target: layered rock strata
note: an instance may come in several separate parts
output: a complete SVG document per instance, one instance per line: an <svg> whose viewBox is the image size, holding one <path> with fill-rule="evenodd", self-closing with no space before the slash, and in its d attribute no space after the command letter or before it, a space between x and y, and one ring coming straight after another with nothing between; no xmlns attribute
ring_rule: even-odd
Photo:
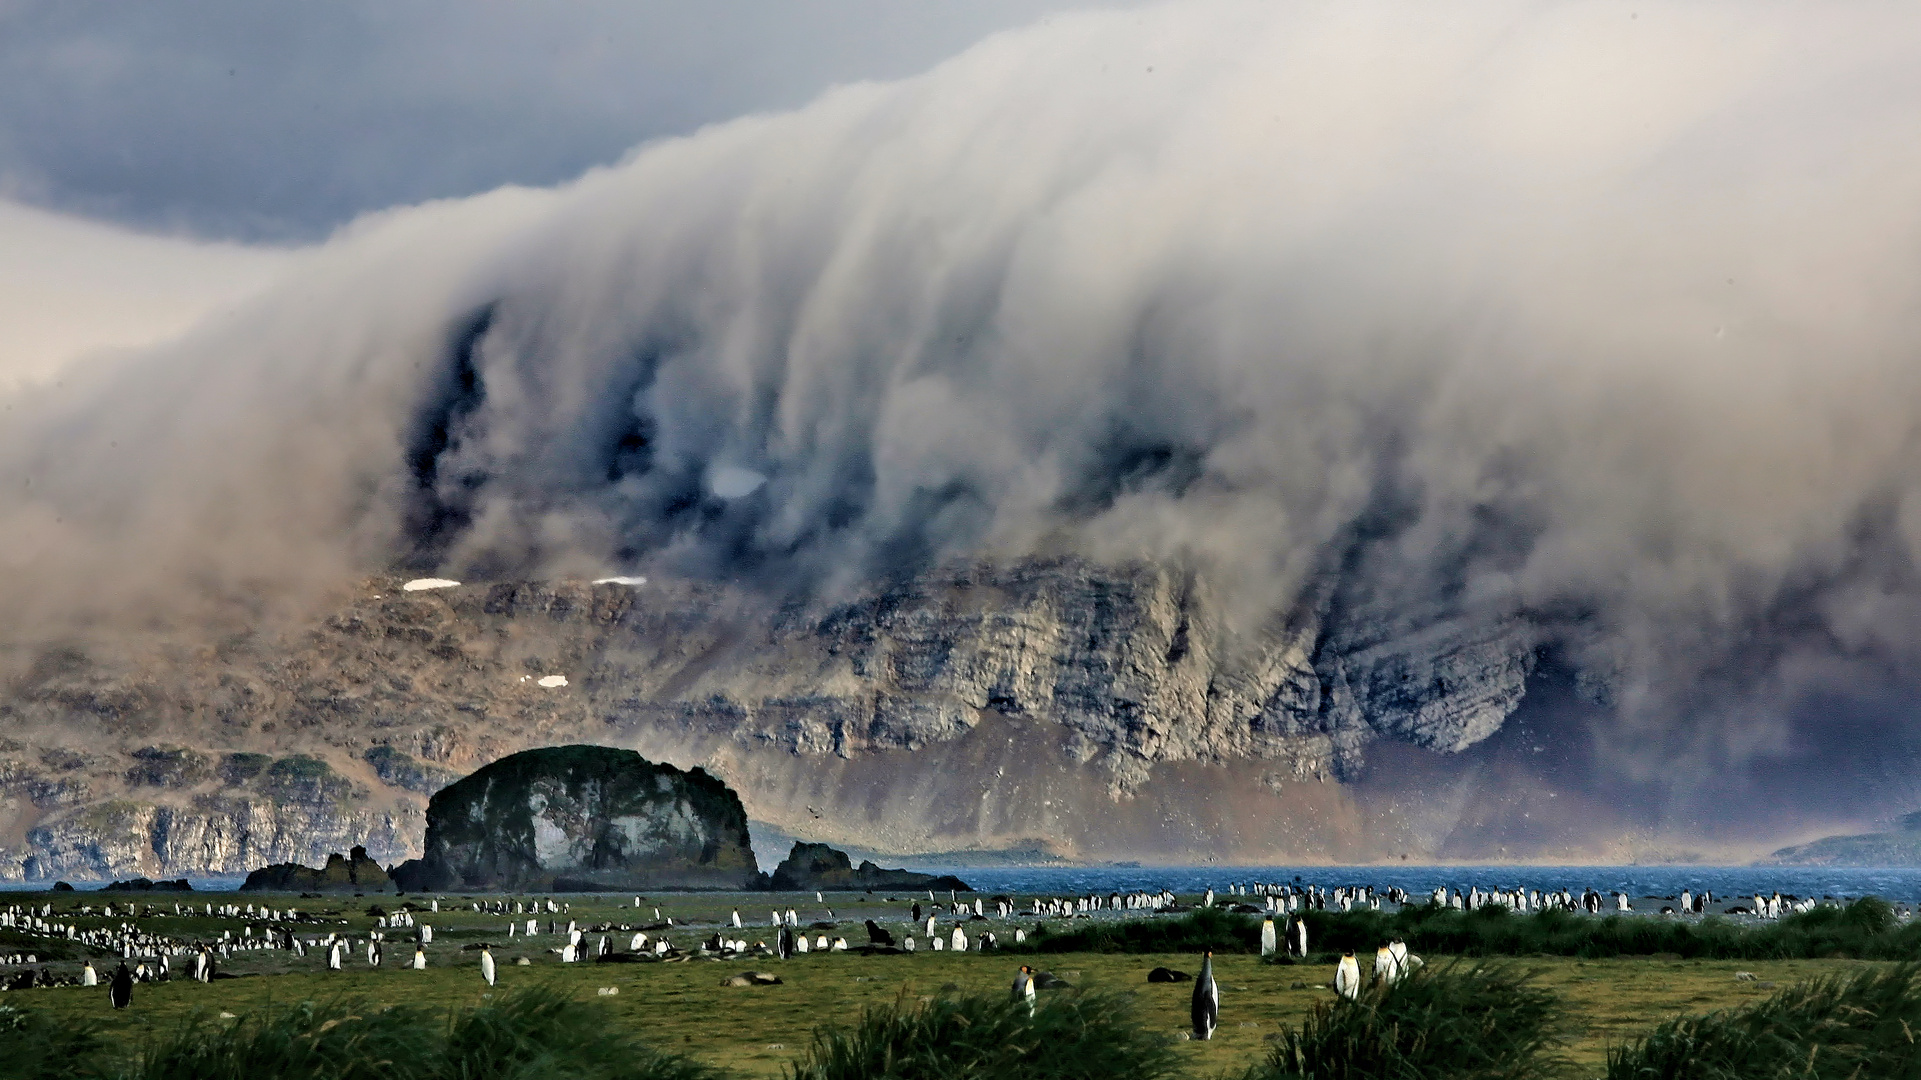
<svg viewBox="0 0 1921 1080"><path fill-rule="evenodd" d="M1203 582L1163 565L1108 566L1069 559L951 566L835 603L770 604L759 592L694 581L489 583L405 593L398 578L373 579L342 595L327 616L297 627L241 626L211 642L199 631L154 632L117 645L39 650L1 695L0 878L240 875L265 863L316 863L356 842L387 863L421 854L427 797L457 777L518 750L580 741L627 746L655 760L702 766L739 789L752 816L803 838L892 852L1044 846L1063 857L1356 858L1407 850L1394 825L1353 804L1337 781L1357 775L1369 745L1384 738L1452 752L1495 730L1525 689L1534 646L1523 623L1431 619L1388 625L1364 616L1365 604L1321 603L1257 630L1231 634Z"/></svg>

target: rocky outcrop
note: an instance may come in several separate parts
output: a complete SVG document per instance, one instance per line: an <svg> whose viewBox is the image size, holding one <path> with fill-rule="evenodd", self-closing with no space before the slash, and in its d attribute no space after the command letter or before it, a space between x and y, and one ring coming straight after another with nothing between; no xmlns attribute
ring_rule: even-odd
<svg viewBox="0 0 1921 1080"><path fill-rule="evenodd" d="M155 881L142 877L126 881L116 881L104 886L102 891L109 892L189 892L193 891L191 883L184 878L167 881Z"/></svg>
<svg viewBox="0 0 1921 1080"><path fill-rule="evenodd" d="M756 817L801 837L893 853L1017 847L1043 836L1055 857L1138 857L1368 857L1381 828L1366 824L1333 782L1360 776L1369 747L1386 739L1454 753L1494 732L1525 691L1537 644L1526 622L1434 611L1414 618L1362 597L1336 596L1233 634L1206 583L1171 567L1061 560L957 564L832 603L773 605L754 592L694 581L485 583L408 594L394 578L369 579L308 625L268 629L246 622L220 638L156 632L119 651L48 650L0 698L0 795L0 878L238 875L268 863L314 864L358 841L384 863L420 856L428 798L458 777L521 749L581 742L615 744L728 779Z"/></svg>
<svg viewBox="0 0 1921 1080"><path fill-rule="evenodd" d="M667 888L749 888L761 879L750 844L746 814L737 794L699 768L688 771L650 762L631 750L576 745L527 751L504 758L438 792L430 802L424 856L395 868L395 880L409 891L464 889L586 891Z"/></svg>
<svg viewBox="0 0 1921 1080"><path fill-rule="evenodd" d="M787 858L780 863L771 876L770 887L775 891L921 889L972 891L971 887L954 875L934 875L899 869L883 869L869 859L854 867L848 854L824 844L796 842Z"/></svg>
<svg viewBox="0 0 1921 1080"><path fill-rule="evenodd" d="M388 874L363 846L354 846L347 858L336 852L330 853L324 867L315 868L293 863L284 863L267 866L250 872L240 891L305 892L348 892L357 894L390 891L395 887Z"/></svg>

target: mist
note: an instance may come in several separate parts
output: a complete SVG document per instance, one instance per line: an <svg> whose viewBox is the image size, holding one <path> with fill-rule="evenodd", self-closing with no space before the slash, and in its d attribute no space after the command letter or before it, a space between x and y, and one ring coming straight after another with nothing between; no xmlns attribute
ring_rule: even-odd
<svg viewBox="0 0 1921 1080"><path fill-rule="evenodd" d="M0 400L0 602L16 659L58 636L132 629L240 599L254 608L393 567L466 579L674 572L737 579L779 595L830 597L952 558L1061 554L1190 565L1228 598L1236 634L1311 610L1336 634L1373 639L1476 626L1520 635L1606 715L1585 737L1605 773L1638 783L1820 755L1831 730L1882 757L1914 753L1907 713L1920 624L1921 208L1912 191L1921 169L1921 25L1885 4L1206 3L1066 17L992 38L917 78L838 87L796 112L746 117L642 148L559 188L519 188L383 211L344 228L248 302L154 348L84 362Z"/></svg>

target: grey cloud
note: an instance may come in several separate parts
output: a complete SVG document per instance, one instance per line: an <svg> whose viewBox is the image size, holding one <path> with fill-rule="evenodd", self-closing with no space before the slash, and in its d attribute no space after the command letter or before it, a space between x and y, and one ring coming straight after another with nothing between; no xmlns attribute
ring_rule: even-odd
<svg viewBox="0 0 1921 1080"><path fill-rule="evenodd" d="M0 190L43 204L150 227L245 239L313 239L361 212L423 199L471 194L506 183L549 184L616 158L634 144L753 111L797 106L831 84L911 74L993 32L1065 5L1058 0L951 0L906 4L882 0L602 2L533 5L443 0L286 4L225 0L171 0L133 5L82 0L17 0L0 10Z"/></svg>

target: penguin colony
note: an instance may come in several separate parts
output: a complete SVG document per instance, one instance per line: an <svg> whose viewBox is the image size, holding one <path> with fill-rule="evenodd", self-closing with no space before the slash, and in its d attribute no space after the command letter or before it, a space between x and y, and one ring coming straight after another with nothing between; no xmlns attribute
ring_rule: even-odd
<svg viewBox="0 0 1921 1080"><path fill-rule="evenodd" d="M193 981L212 982L225 962L252 953L278 951L328 970L381 967L390 937L413 947L400 971L466 963L457 947L436 956L432 916L459 910L499 919L500 939L519 938L561 963L793 957L810 953L979 952L1026 941L1028 929L1010 924L1017 918L1072 919L1186 912L1172 889L1031 898L1020 904L1005 896L913 900L905 935L866 918L864 942L840 935L823 893L815 897L826 917L806 920L795 907L766 909L771 941L747 931L749 919L735 907L704 940L687 941L692 929L653 906L654 922L640 927L607 923L585 928L571 917L571 902L556 897L416 900L374 919L371 929L349 930L347 918L261 903L72 902L56 913L54 903L0 907L0 929L13 931L15 939L41 937L62 949L121 960L111 972L88 959L70 974L54 974L35 952L0 953L0 989L106 984L117 1007L125 1007L136 983L171 980L177 965ZM1204 891L1198 904L1262 915L1261 955L1310 956L1305 911L1349 911L1410 902L1410 893L1397 887L1303 885L1296 883L1233 883ZM1418 899L1463 911L1498 905L1516 912L1556 910L1599 915L1657 911L1619 891L1438 888ZM1663 916L1729 915L1775 920L1832 901L1774 891L1718 901L1710 891L1686 889L1657 910ZM1420 962L1398 941L1377 948L1369 982L1392 984ZM1336 972L1335 988L1352 997L1365 985L1358 958L1344 957ZM1202 1013L1218 1018L1218 988L1205 1010L1197 997L1195 1037L1203 1038ZM490 948L482 948L479 967L491 985L497 968ZM1203 981L1211 986L1212 959L1203 957ZM1039 982L1029 970L1022 975L1030 992ZM633 897L633 909L643 911L643 897Z"/></svg>

